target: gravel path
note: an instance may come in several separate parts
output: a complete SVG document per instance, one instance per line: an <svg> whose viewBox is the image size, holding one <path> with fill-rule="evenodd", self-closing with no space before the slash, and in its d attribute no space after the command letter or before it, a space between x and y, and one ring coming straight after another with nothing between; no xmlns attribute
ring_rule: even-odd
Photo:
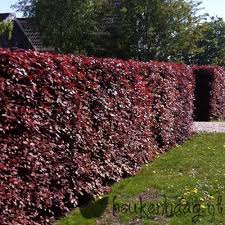
<svg viewBox="0 0 225 225"><path fill-rule="evenodd" d="M215 132L219 133L220 132L225 133L225 122L194 122L193 129L194 132L200 133L204 132L208 133Z"/></svg>

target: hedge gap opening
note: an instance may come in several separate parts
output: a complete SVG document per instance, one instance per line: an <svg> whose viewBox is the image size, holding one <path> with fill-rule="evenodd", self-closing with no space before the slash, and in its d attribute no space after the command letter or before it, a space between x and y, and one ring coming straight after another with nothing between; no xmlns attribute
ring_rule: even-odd
<svg viewBox="0 0 225 225"><path fill-rule="evenodd" d="M210 119L210 101L211 83L212 77L210 73L206 70L200 70L202 69L195 71L196 76L195 77L195 84L196 82L195 88L195 92L194 111L194 117L195 121L209 121Z"/></svg>

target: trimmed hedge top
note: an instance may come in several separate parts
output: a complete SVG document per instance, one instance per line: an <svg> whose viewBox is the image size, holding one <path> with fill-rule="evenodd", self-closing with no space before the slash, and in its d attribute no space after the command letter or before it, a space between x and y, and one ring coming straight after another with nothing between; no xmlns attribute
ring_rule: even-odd
<svg viewBox="0 0 225 225"><path fill-rule="evenodd" d="M167 150L172 146L180 144L190 136L192 123L194 82L191 67L170 63L126 61L113 59L105 59L68 55L59 55L29 51L12 51L0 49L0 56L0 158L0 224L24 224L28 225L43 224L52 224L55 217L61 216L67 212L85 199L97 196L108 190L110 184L122 178L136 173L141 165L153 159L154 155Z"/></svg>

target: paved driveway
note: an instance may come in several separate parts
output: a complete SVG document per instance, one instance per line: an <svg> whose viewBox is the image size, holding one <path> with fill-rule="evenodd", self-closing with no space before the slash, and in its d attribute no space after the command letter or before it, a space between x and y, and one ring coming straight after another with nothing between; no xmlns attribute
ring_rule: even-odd
<svg viewBox="0 0 225 225"><path fill-rule="evenodd" d="M225 122L194 122L193 129L194 132L200 133L204 132L208 133L215 132L221 132L225 133Z"/></svg>

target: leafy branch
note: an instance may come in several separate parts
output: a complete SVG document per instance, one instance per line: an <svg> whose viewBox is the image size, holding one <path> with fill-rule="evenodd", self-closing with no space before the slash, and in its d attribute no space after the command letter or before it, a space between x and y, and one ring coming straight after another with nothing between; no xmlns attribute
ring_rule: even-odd
<svg viewBox="0 0 225 225"><path fill-rule="evenodd" d="M13 26L13 22L9 21L10 22L0 22L0 35L4 35L10 40L12 37Z"/></svg>

